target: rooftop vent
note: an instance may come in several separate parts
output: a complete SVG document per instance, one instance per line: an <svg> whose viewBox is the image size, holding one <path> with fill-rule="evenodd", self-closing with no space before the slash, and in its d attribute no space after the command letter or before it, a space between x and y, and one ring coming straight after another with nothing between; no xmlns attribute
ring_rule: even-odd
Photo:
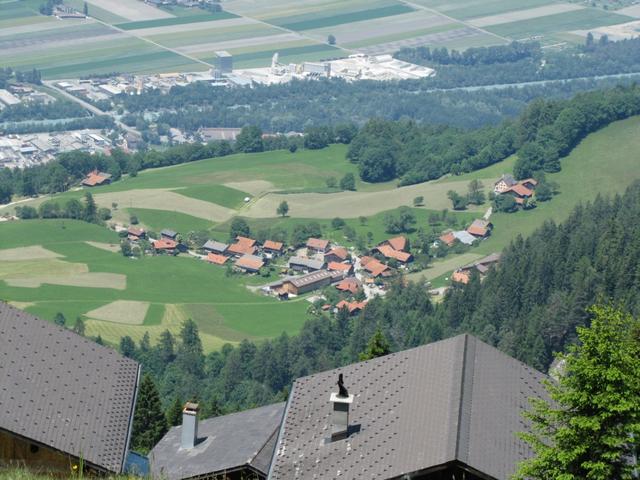
<svg viewBox="0 0 640 480"><path fill-rule="evenodd" d="M184 449L191 449L196 445L198 433L198 420L197 416L199 408L197 403L186 402L183 410L182 425L181 448Z"/></svg>
<svg viewBox="0 0 640 480"><path fill-rule="evenodd" d="M343 374L339 374L338 382L339 392L332 392L331 394L330 401L333 407L332 418L331 441L336 441L344 439L348 436L349 424L349 413L350 405L353 403L354 395L350 395L344 385Z"/></svg>

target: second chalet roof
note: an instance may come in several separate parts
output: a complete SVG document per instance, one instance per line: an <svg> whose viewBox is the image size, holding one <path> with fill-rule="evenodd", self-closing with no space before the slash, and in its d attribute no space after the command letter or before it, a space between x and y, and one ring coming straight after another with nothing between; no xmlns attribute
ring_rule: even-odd
<svg viewBox="0 0 640 480"><path fill-rule="evenodd" d="M282 419L285 403L279 403L200 421L198 427L199 442L194 448L186 450L180 448L182 430L181 426L173 427L153 449L149 456L152 474L157 477L168 480L186 479L202 475L227 472L245 466L266 474L268 470L279 426Z"/></svg>
<svg viewBox="0 0 640 480"><path fill-rule="evenodd" d="M315 270L319 270L323 268L325 264L324 260L319 260L306 257L294 256L290 258L288 263L290 267L294 265L306 267Z"/></svg>
<svg viewBox="0 0 640 480"><path fill-rule="evenodd" d="M137 363L104 346L22 311L0 302L0 430L4 430L65 453L82 459L88 464L113 472L120 473L124 464L139 370Z"/></svg>
<svg viewBox="0 0 640 480"><path fill-rule="evenodd" d="M520 413L527 408L529 397L545 397L544 375L469 335L461 335L449 339L298 379L293 385L276 448L269 478L275 480L310 478L332 479L373 478L382 480L396 478L416 472L428 472L446 463L456 461L480 472L492 479L507 480L513 472L518 462L531 455L530 448L515 435L527 428ZM355 431L347 439L336 441L327 441L331 431L331 416L330 393L337 391L336 382L339 373L344 374L345 386L355 397L350 409L349 422Z"/></svg>

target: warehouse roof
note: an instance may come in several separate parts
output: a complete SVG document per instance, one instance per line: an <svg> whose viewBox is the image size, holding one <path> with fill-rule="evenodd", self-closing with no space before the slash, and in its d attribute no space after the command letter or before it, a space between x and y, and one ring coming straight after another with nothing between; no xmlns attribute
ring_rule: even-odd
<svg viewBox="0 0 640 480"><path fill-rule="evenodd" d="M213 240L207 240L207 242L203 245L203 249L208 250L219 253L223 253L227 250L228 246L227 244Z"/></svg>
<svg viewBox="0 0 640 480"><path fill-rule="evenodd" d="M289 259L289 266L296 265L306 267L315 270L319 270L323 268L325 264L324 260L318 260L305 257L294 256Z"/></svg>
<svg viewBox="0 0 640 480"><path fill-rule="evenodd" d="M73 456L83 459L86 463L111 472L121 473L125 461L138 379L139 367L136 362L69 330L39 319L0 301L0 429L4 430Z"/></svg>
<svg viewBox="0 0 640 480"><path fill-rule="evenodd" d="M173 427L153 449L149 455L152 475L168 480L175 480L222 472L226 473L244 467L250 468L266 475L274 449L276 436L282 419L285 403L278 403L263 407L200 421L198 427L199 442L192 449L181 449L182 426Z"/></svg>
<svg viewBox="0 0 640 480"><path fill-rule="evenodd" d="M450 462L481 472L490 478L505 480L513 474L517 463L531 455L530 448L515 434L526 429L521 413L528 405L529 397L547 397L542 382L546 376L469 335L461 336L298 379L293 385L271 467L269 479L318 478L326 479L357 478L391 479L417 472L428 472ZM331 441L331 414L330 395L334 391L339 372L343 374L348 392L354 396L349 415L350 434L345 440Z"/></svg>

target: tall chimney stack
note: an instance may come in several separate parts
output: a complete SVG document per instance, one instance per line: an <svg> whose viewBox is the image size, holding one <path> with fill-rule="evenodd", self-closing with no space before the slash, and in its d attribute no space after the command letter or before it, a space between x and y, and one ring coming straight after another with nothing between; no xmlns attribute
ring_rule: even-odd
<svg viewBox="0 0 640 480"><path fill-rule="evenodd" d="M182 420L182 426L181 449L191 449L196 445L198 436L198 420L197 416L199 407L197 403L188 402L184 405Z"/></svg>
<svg viewBox="0 0 640 480"><path fill-rule="evenodd" d="M350 395L344 386L343 375L339 374L338 384L339 388L339 393L333 392L331 394L330 401L333 407L332 416L331 441L341 440L347 438L349 426L349 413L350 405L353 403L354 395Z"/></svg>

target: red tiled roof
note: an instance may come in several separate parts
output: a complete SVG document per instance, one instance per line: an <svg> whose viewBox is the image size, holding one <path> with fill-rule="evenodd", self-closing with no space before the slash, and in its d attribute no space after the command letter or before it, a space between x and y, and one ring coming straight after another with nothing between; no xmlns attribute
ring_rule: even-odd
<svg viewBox="0 0 640 480"><path fill-rule="evenodd" d="M523 185L519 183L519 184L514 185L505 191L508 192L512 192L521 197L528 197L532 195L533 191Z"/></svg>
<svg viewBox="0 0 640 480"><path fill-rule="evenodd" d="M269 240L266 240L263 245L263 248L271 250L278 251L282 250L283 246L283 243Z"/></svg>
<svg viewBox="0 0 640 480"><path fill-rule="evenodd" d="M352 265L350 264L341 263L335 262L330 262L328 265L328 270L348 272L352 270Z"/></svg>
<svg viewBox="0 0 640 480"><path fill-rule="evenodd" d="M345 248L341 247L336 247L332 249L326 254L326 256L330 255L334 255L343 260L346 260L348 257L348 252Z"/></svg>
<svg viewBox="0 0 640 480"><path fill-rule="evenodd" d="M176 248L178 244L177 242L169 239L162 239L158 240L153 241L153 247L158 250L171 250Z"/></svg>
<svg viewBox="0 0 640 480"><path fill-rule="evenodd" d="M455 237L452 231L447 233L442 235L439 238L442 242L450 246L455 242Z"/></svg>
<svg viewBox="0 0 640 480"><path fill-rule="evenodd" d="M245 246L250 247L255 245L256 244L256 240L246 237L241 236L237 236L236 239L236 244Z"/></svg>
<svg viewBox="0 0 640 480"><path fill-rule="evenodd" d="M360 264L364 267L371 261L376 259L370 256L362 256L360 260Z"/></svg>
<svg viewBox="0 0 640 480"><path fill-rule="evenodd" d="M360 287L360 283L357 279L353 277L348 278L344 279L337 284L336 285L336 289L343 291L348 291L353 294L357 293L357 292Z"/></svg>
<svg viewBox="0 0 640 480"><path fill-rule="evenodd" d="M404 263L409 261L413 257L409 253L393 249L390 245L382 245L376 248L381 254L388 258L393 258L399 261Z"/></svg>
<svg viewBox="0 0 640 480"><path fill-rule="evenodd" d="M240 255L247 254L251 255L255 253L257 247L244 243L238 242L233 244L228 247L227 251L231 253Z"/></svg>
<svg viewBox="0 0 640 480"><path fill-rule="evenodd" d="M307 241L306 246L313 249L320 250L326 250L329 244L328 240L313 238L309 238Z"/></svg>
<svg viewBox="0 0 640 480"><path fill-rule="evenodd" d="M353 312L362 310L366 305L366 302L347 302L346 300L342 300L335 305L337 309L347 308L349 312L350 313L354 313Z"/></svg>
<svg viewBox="0 0 640 480"><path fill-rule="evenodd" d="M226 256L212 253L209 253L206 260L211 263L218 265L224 265L228 259Z"/></svg>
<svg viewBox="0 0 640 480"><path fill-rule="evenodd" d="M264 266L264 261L260 258L249 255L244 255L236 261L235 266L239 268L251 270L256 271Z"/></svg>
<svg viewBox="0 0 640 480"><path fill-rule="evenodd" d="M90 172L81 183L87 186L92 186L99 185L109 179L109 176L102 174L96 170Z"/></svg>
<svg viewBox="0 0 640 480"><path fill-rule="evenodd" d="M128 234L139 237L145 234L145 230L141 228L131 227L129 227L127 231L129 233Z"/></svg>
<svg viewBox="0 0 640 480"><path fill-rule="evenodd" d="M374 258L368 262L365 266L365 270L367 270L372 276L376 277L381 275L389 269L388 265L383 264Z"/></svg>
<svg viewBox="0 0 640 480"><path fill-rule="evenodd" d="M451 279L452 281L464 284L466 284L469 282L470 276L468 271L456 271L452 274Z"/></svg>
<svg viewBox="0 0 640 480"><path fill-rule="evenodd" d="M407 245L407 239L403 236L397 236L399 237L392 238L386 241L392 248L398 251L404 251Z"/></svg>

